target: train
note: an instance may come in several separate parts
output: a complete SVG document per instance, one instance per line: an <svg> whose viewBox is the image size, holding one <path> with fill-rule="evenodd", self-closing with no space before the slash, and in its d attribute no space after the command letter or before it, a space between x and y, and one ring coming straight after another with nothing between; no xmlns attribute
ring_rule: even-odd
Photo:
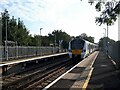
<svg viewBox="0 0 120 90"><path fill-rule="evenodd" d="M81 38L75 38L71 40L70 40L68 49L69 53L69 57L76 60L81 60L85 58L90 55L90 54L96 50L98 50L98 44L92 43L88 41Z"/></svg>

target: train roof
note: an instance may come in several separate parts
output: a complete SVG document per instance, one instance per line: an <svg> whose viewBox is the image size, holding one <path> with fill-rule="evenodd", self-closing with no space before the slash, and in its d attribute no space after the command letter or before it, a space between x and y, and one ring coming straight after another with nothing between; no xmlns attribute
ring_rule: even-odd
<svg viewBox="0 0 120 90"><path fill-rule="evenodd" d="M82 38L74 38L70 41L76 40L74 39L79 39L91 44L97 45L99 44L93 43Z"/></svg>

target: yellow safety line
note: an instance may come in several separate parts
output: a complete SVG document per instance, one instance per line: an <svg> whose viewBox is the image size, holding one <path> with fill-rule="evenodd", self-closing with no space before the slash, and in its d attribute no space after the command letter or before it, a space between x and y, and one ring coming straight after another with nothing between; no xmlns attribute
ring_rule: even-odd
<svg viewBox="0 0 120 90"><path fill-rule="evenodd" d="M97 57L99 52L98 52L95 57L91 65L90 66L91 69L85 82L82 88L82 90L86 90L87 87L91 76L92 74L92 72L94 68L92 67Z"/></svg>
<svg viewBox="0 0 120 90"><path fill-rule="evenodd" d="M98 52L95 57L90 67L92 67L97 57L99 52Z"/></svg>
<svg viewBox="0 0 120 90"><path fill-rule="evenodd" d="M92 67L87 78L82 88L82 90L86 90L86 88L88 85L90 78L92 74L93 69Z"/></svg>

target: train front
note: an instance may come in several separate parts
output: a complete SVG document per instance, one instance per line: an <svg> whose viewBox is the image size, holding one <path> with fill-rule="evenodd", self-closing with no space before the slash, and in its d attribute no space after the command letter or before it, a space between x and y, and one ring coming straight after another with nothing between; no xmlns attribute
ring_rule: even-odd
<svg viewBox="0 0 120 90"><path fill-rule="evenodd" d="M70 58L74 59L78 60L76 59L80 60L81 58L81 53L82 53L85 41L79 38L78 38L71 40L69 44L69 52Z"/></svg>

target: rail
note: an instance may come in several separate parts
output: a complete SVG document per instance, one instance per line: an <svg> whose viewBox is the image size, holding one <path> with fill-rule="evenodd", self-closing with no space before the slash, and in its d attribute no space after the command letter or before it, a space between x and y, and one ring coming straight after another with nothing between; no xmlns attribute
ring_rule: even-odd
<svg viewBox="0 0 120 90"><path fill-rule="evenodd" d="M25 74L17 74L15 75L14 73L14 75L7 78L4 78L5 81L3 87L4 90L9 88L10 89L18 88L22 88L22 89L31 83L37 80L39 80L39 78L42 78L47 75L44 73L48 73L48 71L50 71L55 68L57 67L61 67L61 65L64 66L62 65L66 63L70 61L68 60L57 60L56 63L52 63L48 65L46 65L42 68L43 67L40 67L34 71L33 69L33 72L30 71L32 70L29 71L30 72L32 73L29 73L28 72L28 70ZM10 81L7 83L5 82ZM24 83L22 82L27 81Z"/></svg>

